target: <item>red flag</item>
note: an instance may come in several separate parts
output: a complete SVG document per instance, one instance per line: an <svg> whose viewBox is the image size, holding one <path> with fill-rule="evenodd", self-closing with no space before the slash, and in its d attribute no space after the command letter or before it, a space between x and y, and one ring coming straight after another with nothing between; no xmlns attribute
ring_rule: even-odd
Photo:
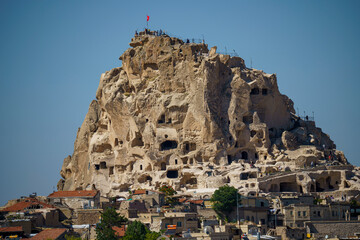
<svg viewBox="0 0 360 240"><path fill-rule="evenodd" d="M147 21L149 21L149 16L147 16Z"/></svg>

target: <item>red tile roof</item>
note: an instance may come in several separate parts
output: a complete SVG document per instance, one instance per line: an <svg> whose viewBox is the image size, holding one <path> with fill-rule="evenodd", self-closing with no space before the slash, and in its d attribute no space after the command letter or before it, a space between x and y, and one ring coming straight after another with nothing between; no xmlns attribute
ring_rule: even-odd
<svg viewBox="0 0 360 240"><path fill-rule="evenodd" d="M199 204L200 205L204 203L204 200L189 200L186 202L189 202L195 204Z"/></svg>
<svg viewBox="0 0 360 240"><path fill-rule="evenodd" d="M4 233L8 232L6 233L13 232L22 232L23 230L22 226L16 226L12 227L0 227L0 233Z"/></svg>
<svg viewBox="0 0 360 240"><path fill-rule="evenodd" d="M51 205L44 202L42 202L35 198L26 198L26 199L13 205L8 207L1 210L0 211L1 212L13 212L24 211L28 209L35 208L40 205L42 209L43 208L55 208L55 207Z"/></svg>
<svg viewBox="0 0 360 240"><path fill-rule="evenodd" d="M93 190L79 190L77 191L59 191L51 193L48 197L49 198L60 198L77 197L95 197L98 192L99 191Z"/></svg>
<svg viewBox="0 0 360 240"><path fill-rule="evenodd" d="M186 201L188 199L184 198L180 198L178 201L181 203Z"/></svg>
<svg viewBox="0 0 360 240"><path fill-rule="evenodd" d="M146 194L146 190L140 189L142 190L136 190L133 192L133 196L134 195Z"/></svg>
<svg viewBox="0 0 360 240"><path fill-rule="evenodd" d="M158 192L160 191L152 190L141 189L137 190L134 190L133 195L137 195L146 194L147 190L149 192L152 192L160 194L165 194L162 192Z"/></svg>
<svg viewBox="0 0 360 240"><path fill-rule="evenodd" d="M115 235L119 237L123 237L125 235L126 229L125 225L118 227L117 226L113 226L112 228L115 232Z"/></svg>
<svg viewBox="0 0 360 240"><path fill-rule="evenodd" d="M53 228L55 229L47 229L42 231L30 239L35 240L49 240L47 239L55 240L62 236L67 230L68 229Z"/></svg>

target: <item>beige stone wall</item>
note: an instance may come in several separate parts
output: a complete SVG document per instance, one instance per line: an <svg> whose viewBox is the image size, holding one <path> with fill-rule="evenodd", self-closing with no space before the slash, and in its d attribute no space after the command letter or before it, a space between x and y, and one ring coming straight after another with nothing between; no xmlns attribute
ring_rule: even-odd
<svg viewBox="0 0 360 240"><path fill-rule="evenodd" d="M355 236L355 233L358 233L360 229L360 222L356 221L356 222L352 221L350 222L340 221L336 221L332 222L328 221L327 222L323 221L325 222L309 222L305 224L309 227L310 231L316 238L323 237L326 235L330 236L328 237L334 237L336 236L340 237L344 237Z"/></svg>
<svg viewBox="0 0 360 240"><path fill-rule="evenodd" d="M94 224L98 223L100 218L102 209L79 209L75 211L74 225L90 224Z"/></svg>
<svg viewBox="0 0 360 240"><path fill-rule="evenodd" d="M45 220L45 226L52 227L56 227L61 226L59 214L59 210L57 209L53 209L55 210L45 211L43 213Z"/></svg>
<svg viewBox="0 0 360 240"><path fill-rule="evenodd" d="M94 199L89 199L83 198L85 199L79 198L64 198L66 199L62 199L63 204L64 204L69 207L73 209L83 209L85 205L89 206L90 207L94 207L95 205Z"/></svg>
<svg viewBox="0 0 360 240"><path fill-rule="evenodd" d="M189 229L192 231L194 231L198 229L198 222L196 216L196 214L178 213L169 213L168 216L165 213L165 217L161 222L161 229L166 229L167 224L168 225L177 225L176 231L177 233L181 233L181 232Z"/></svg>
<svg viewBox="0 0 360 240"><path fill-rule="evenodd" d="M303 227L303 222L306 221L310 220L310 214L311 214L310 210L310 206L300 206L296 205L294 206L290 206L286 207L283 209L284 217L284 225L288 226L289 227Z"/></svg>

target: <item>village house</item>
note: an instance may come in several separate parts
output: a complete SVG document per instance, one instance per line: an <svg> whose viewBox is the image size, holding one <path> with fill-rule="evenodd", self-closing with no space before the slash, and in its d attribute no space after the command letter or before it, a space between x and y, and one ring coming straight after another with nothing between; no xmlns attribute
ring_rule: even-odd
<svg viewBox="0 0 360 240"><path fill-rule="evenodd" d="M147 208L158 208L164 205L165 203L165 194L161 192L153 190L134 190L132 194L132 199L135 200L140 200L145 201L146 205L147 203Z"/></svg>
<svg viewBox="0 0 360 240"><path fill-rule="evenodd" d="M160 222L158 231L163 230L167 230L171 229L173 233L180 233L184 231L197 231L198 227L198 222L197 215L196 213L178 212L167 212L169 213L164 213L164 217L159 218Z"/></svg>
<svg viewBox="0 0 360 240"><path fill-rule="evenodd" d="M48 198L52 204L57 205L61 205L66 206L73 209L91 209L100 208L100 192L95 190L79 190L75 191L59 191L51 193L48 197Z"/></svg>
<svg viewBox="0 0 360 240"><path fill-rule="evenodd" d="M26 236L24 234L23 228L21 226L18 226L14 227L0 227L0 239L6 239L6 237L13 237L14 239L15 235L17 237L22 237Z"/></svg>
<svg viewBox="0 0 360 240"><path fill-rule="evenodd" d="M65 236L68 231L66 228L49 228L51 229L46 229L37 234L33 237L30 239L35 240L50 240L48 239L55 240L66 240L65 237Z"/></svg>
<svg viewBox="0 0 360 240"><path fill-rule="evenodd" d="M267 199L266 198L256 197L242 197L241 200L241 204L239 207L239 219L244 219L242 220L250 221L256 224L259 224L267 226L268 224L269 207L269 203Z"/></svg>
<svg viewBox="0 0 360 240"><path fill-rule="evenodd" d="M24 234L28 235L32 232L34 228L39 227L57 227L61 225L59 221L59 210L52 205L39 200L33 196L28 198L21 198L14 204L1 210L0 209L0 213L5 217L4 224L13 227L17 226L21 226L24 232Z"/></svg>
<svg viewBox="0 0 360 240"><path fill-rule="evenodd" d="M350 220L350 206L345 204L335 203L329 203L331 204L318 205L292 204L283 208L284 218L284 225L291 227L304 227L304 221L329 221Z"/></svg>
<svg viewBox="0 0 360 240"><path fill-rule="evenodd" d="M133 200L129 201L122 201L120 205L119 211L121 215L125 216L127 218L138 218L138 214L143 213L147 213L148 211L145 201L136 200Z"/></svg>

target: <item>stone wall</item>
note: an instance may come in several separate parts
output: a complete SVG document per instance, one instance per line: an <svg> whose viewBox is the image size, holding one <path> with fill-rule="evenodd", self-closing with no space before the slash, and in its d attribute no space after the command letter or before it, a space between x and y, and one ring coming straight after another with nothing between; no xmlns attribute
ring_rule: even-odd
<svg viewBox="0 0 360 240"><path fill-rule="evenodd" d="M74 223L75 225L90 224L94 224L98 223L100 218L102 209L79 209L75 211L75 214L76 218L74 218Z"/></svg>
<svg viewBox="0 0 360 240"><path fill-rule="evenodd" d="M305 224L307 228L307 233L312 233L315 238L325 237L323 236L327 235L330 237L336 237L334 236L343 237L354 236L356 232L357 233L360 232L360 222L358 221L325 221L321 222L306 222Z"/></svg>

